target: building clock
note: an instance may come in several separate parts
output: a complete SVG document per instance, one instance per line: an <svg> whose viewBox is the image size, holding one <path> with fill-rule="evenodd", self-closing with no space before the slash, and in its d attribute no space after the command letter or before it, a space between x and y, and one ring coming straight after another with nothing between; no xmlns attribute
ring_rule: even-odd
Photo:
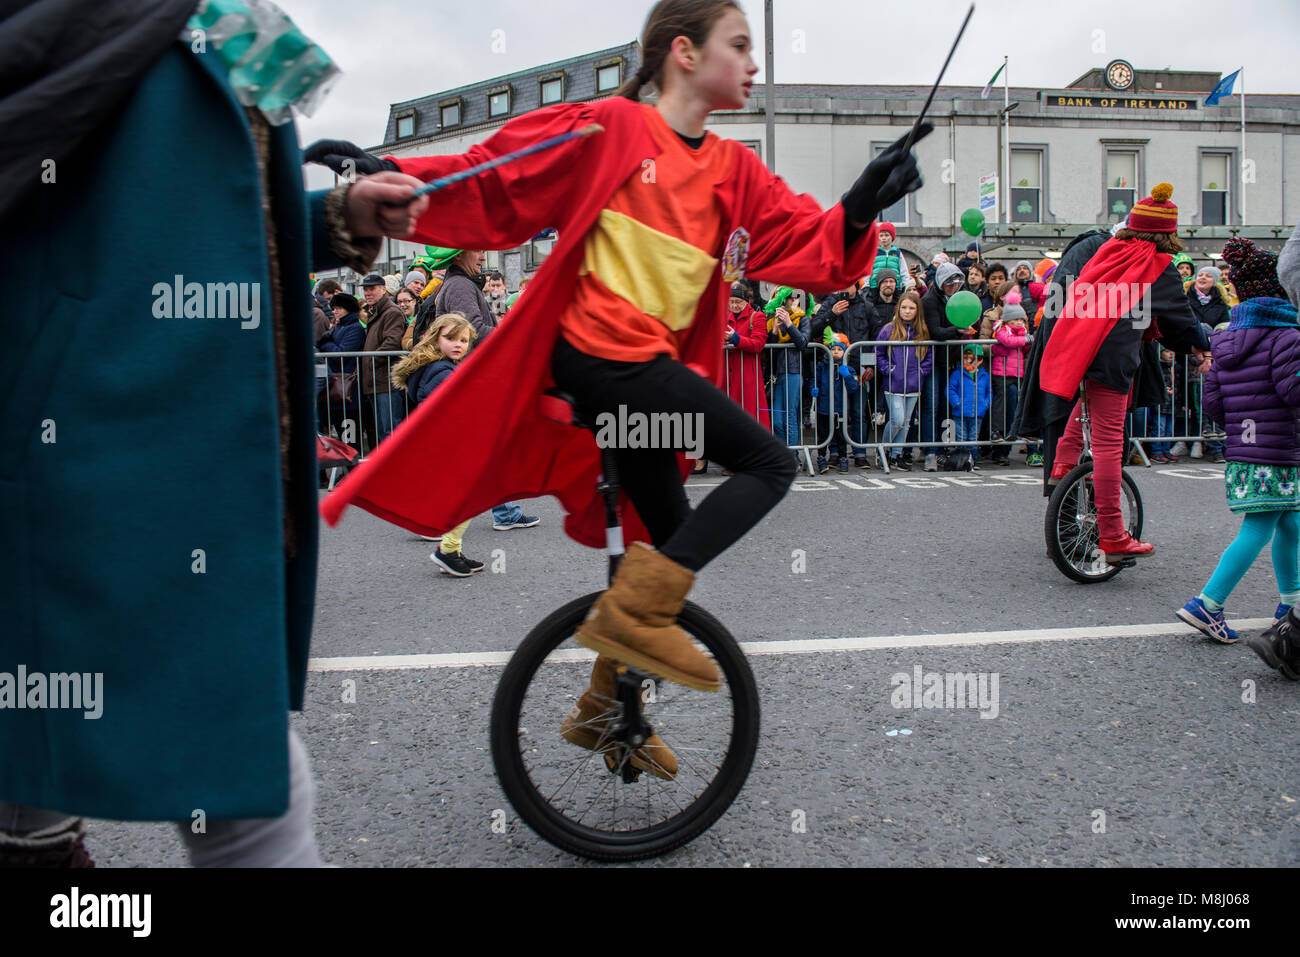
<svg viewBox="0 0 1300 957"><path fill-rule="evenodd" d="M1133 86L1135 78L1135 71L1131 64L1126 61L1117 59L1108 64L1105 71L1105 78L1109 86L1116 91L1124 91L1129 89Z"/></svg>

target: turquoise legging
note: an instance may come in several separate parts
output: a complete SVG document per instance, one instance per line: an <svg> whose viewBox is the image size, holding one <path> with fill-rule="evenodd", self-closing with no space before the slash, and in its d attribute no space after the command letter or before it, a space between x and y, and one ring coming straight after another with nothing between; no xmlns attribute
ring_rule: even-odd
<svg viewBox="0 0 1300 957"><path fill-rule="evenodd" d="M1300 511L1268 511L1246 514L1239 534L1224 552L1204 591L1205 595L1222 605L1272 538L1272 560L1279 591L1283 595L1300 591Z"/></svg>

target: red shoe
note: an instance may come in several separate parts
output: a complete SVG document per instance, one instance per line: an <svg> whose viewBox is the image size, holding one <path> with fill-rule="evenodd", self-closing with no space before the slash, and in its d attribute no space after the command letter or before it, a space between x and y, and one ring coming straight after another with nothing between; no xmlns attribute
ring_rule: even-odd
<svg viewBox="0 0 1300 957"><path fill-rule="evenodd" d="M1117 564L1128 559L1133 559L1146 556L1154 553L1155 548L1154 544L1139 541L1126 533L1123 538L1110 540L1102 539L1099 544L1099 548L1108 564Z"/></svg>
<svg viewBox="0 0 1300 957"><path fill-rule="evenodd" d="M1047 485L1054 486L1058 485L1075 466L1060 462L1054 463Z"/></svg>

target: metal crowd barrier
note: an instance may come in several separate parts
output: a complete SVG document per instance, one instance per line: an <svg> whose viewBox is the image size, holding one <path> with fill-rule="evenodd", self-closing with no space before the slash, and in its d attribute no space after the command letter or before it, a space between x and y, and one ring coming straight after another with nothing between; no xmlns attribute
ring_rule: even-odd
<svg viewBox="0 0 1300 957"><path fill-rule="evenodd" d="M1024 383L1023 377L992 377L991 365L993 340L963 339L954 341L894 342L879 340L851 343L843 362L855 366L859 388L852 393L835 370L830 348L817 341L801 351L789 343L766 343L759 354L726 344L724 358L725 390L787 445L812 475L816 457L825 454L834 443L853 459L876 453L876 464L889 473L891 451L992 447L1036 446L1036 440L1008 435ZM318 353L316 359L318 430L353 446L364 461L381 438L384 428L373 398L388 392L363 394L359 371L364 365L373 372L373 381L389 385L391 368L409 353L393 352ZM902 405L904 423L892 423L886 393L877 369L878 349L891 349L892 362L901 362L905 372L920 360L915 353L924 345L936 359L940 350L947 351L949 376L962 368L961 348L975 343L984 347L981 369L990 376L990 406L979 419L973 438L954 417L947 381L939 384L932 366L920 394ZM1130 453L1149 466L1151 456L1178 442L1202 444L1204 453L1213 457L1224 437L1222 429L1204 419L1200 401L1202 381L1190 356L1177 357L1169 367L1170 389L1166 406L1129 412ZM821 417L813 390L819 363L827 364L829 387L839 392L841 415ZM359 372L343 404L329 395L328 378L345 372ZM404 390L392 390L398 394L396 426L413 408ZM965 403L974 384L964 375L958 378L956 398ZM861 375L869 368L874 374L865 384ZM997 402L997 388L1004 389L1003 401ZM927 389L935 394L927 405Z"/></svg>
<svg viewBox="0 0 1300 957"><path fill-rule="evenodd" d="M412 406L404 390L391 389L390 370L409 353L402 351L384 352L319 352L316 356L317 429L320 433L333 436L359 451L361 461L368 457L380 439L391 431L384 432L374 399L376 395L387 396L390 390L399 396L399 415L395 416L394 428L410 413ZM330 392L329 379L335 376L356 373L343 402L339 402ZM374 383L385 387L383 392L363 393L362 369L370 374Z"/></svg>
<svg viewBox="0 0 1300 957"><path fill-rule="evenodd" d="M1220 424L1207 420L1202 409L1203 375L1195 370L1197 364L1191 355L1175 355L1168 365L1162 362L1162 375L1167 381L1166 401L1157 406L1146 407L1130 411L1128 418L1128 432L1131 455L1138 457L1143 465L1151 466L1151 455L1170 452L1174 445L1181 442L1192 452L1196 444L1202 445L1201 456L1212 458L1226 450L1226 434Z"/></svg>

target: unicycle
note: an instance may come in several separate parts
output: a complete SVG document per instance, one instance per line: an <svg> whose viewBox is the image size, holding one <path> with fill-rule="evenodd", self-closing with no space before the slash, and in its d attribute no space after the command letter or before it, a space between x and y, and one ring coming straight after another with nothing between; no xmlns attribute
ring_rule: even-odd
<svg viewBox="0 0 1300 957"><path fill-rule="evenodd" d="M1045 536L1048 555L1059 570L1071 580L1084 584L1100 583L1111 580L1124 569L1136 565L1136 560L1129 557L1109 564L1101 551L1094 490L1089 417L1086 396L1081 388L1080 419L1083 447L1079 464L1065 476L1055 488L1049 500L1045 518ZM1140 538L1143 524L1143 506L1139 491L1127 472L1122 472L1120 506L1123 523L1131 537Z"/></svg>
<svg viewBox="0 0 1300 957"><path fill-rule="evenodd" d="M559 608L531 630L506 665L493 701L490 731L491 756L503 791L524 822L548 842L570 853L601 861L628 861L661 855L687 843L705 831L726 811L743 786L753 762L759 735L759 702L754 676L737 642L717 619L691 602L685 603L676 623L712 656L725 682L719 692L700 692L618 664L614 692L597 722L600 737L593 751L562 738L559 728L587 686L596 654L575 641L574 633L601 592L592 592ZM623 551L618 505L619 486L614 451L602 448L602 474L596 486L605 504L610 581L615 576ZM630 758L656 732L677 757L678 769L670 779L636 768ZM575 409L572 399L551 389L542 399L547 418L596 431L592 420Z"/></svg>

